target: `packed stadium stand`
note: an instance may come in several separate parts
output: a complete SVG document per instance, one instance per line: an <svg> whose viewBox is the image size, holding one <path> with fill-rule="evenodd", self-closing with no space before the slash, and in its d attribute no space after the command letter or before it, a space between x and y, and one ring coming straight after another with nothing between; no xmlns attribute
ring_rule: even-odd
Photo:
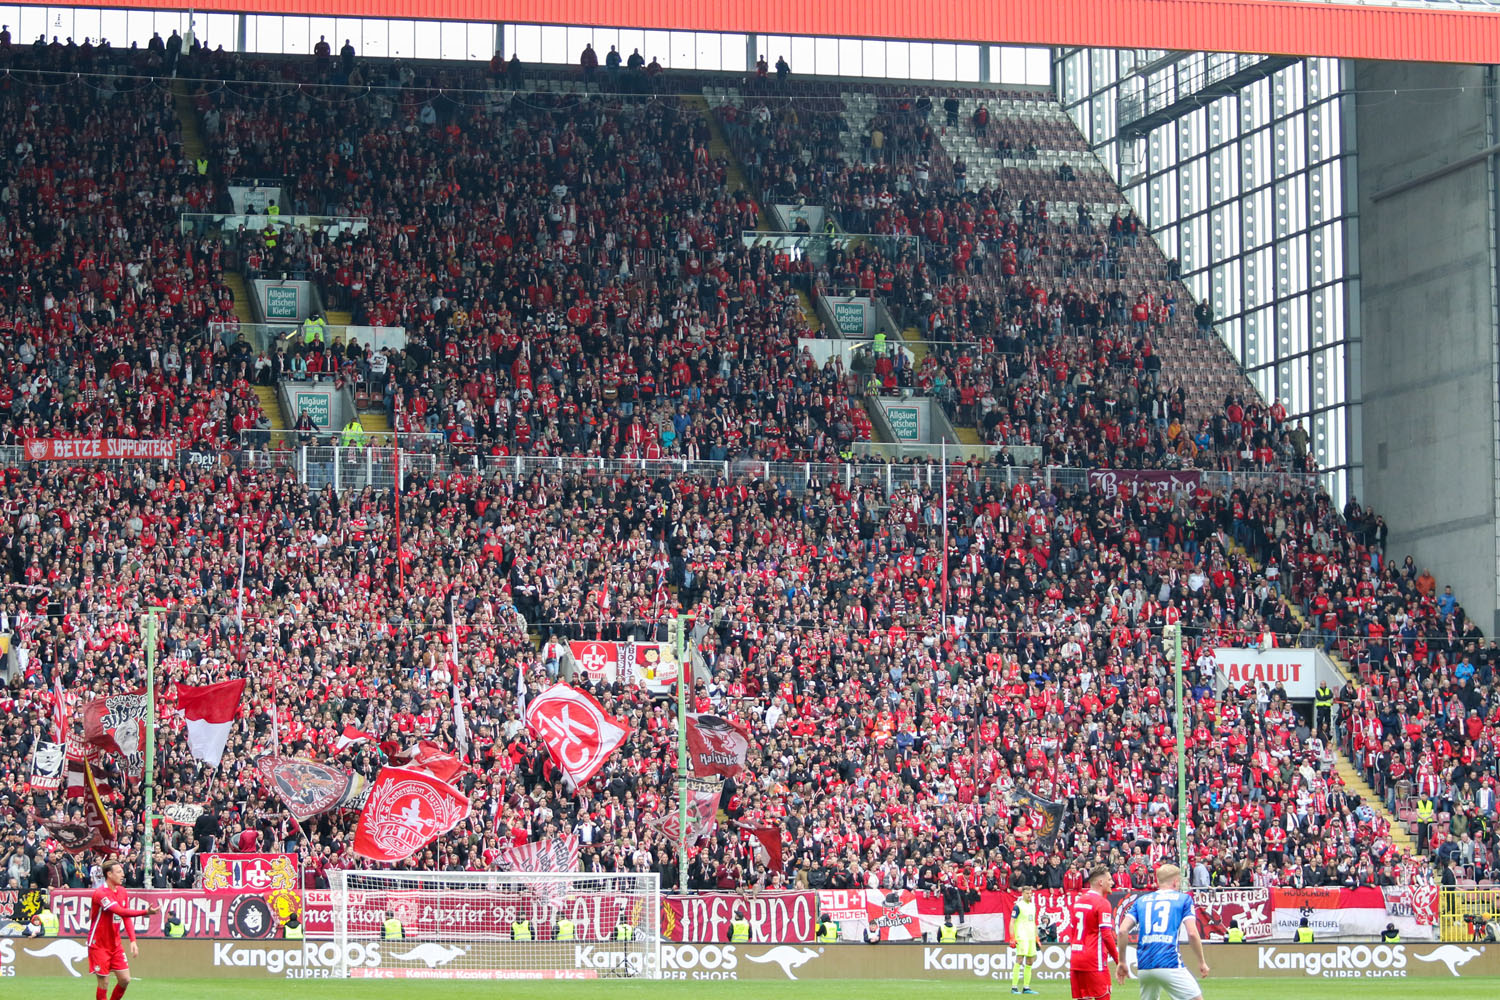
<svg viewBox="0 0 1500 1000"><path fill-rule="evenodd" d="M349 726L387 740L455 745L454 680L471 730L470 819L406 866L484 870L506 845L577 831L586 870L655 870L676 881L676 845L655 821L673 804L674 709L641 688L580 680L631 732L600 777L573 791L515 713L518 682L533 696L557 676L568 640L665 640L670 619L696 613L696 708L745 723L756 735L751 776L725 789L727 819L783 828L786 872L769 872L730 823L691 853L689 887L910 888L941 892L959 914L971 890L1025 884L1075 888L1091 862L1107 860L1139 887L1175 848L1174 722L1163 627L1180 622L1188 638L1189 803L1195 885L1374 885L1496 877L1497 650L1428 571L1385 551L1385 522L1352 502L1340 511L1317 488L1304 437L1246 382L1070 123L1043 93L666 76L585 85L571 72L185 54L191 85L148 80L163 52L6 51L0 141L16 164L1 194L4 446L39 437L171 437L214 463L56 465L12 460L4 467L5 613L29 666L0 702L0 886L87 885L87 866L40 832L77 803L29 786L29 762L60 687L69 706L139 683L142 609L167 608L160 689L245 675L247 712L219 769L203 768L168 726L157 784L167 802L209 807L153 846L157 886L192 886L198 851L306 846L309 885L356 861L351 812L294 825L252 764L272 747L374 774L383 759L373 742L341 740ZM398 499L389 487L336 490L249 433L271 427L255 386L322 376L361 386L418 454ZM230 282L254 272L303 274L355 322L405 327L408 345L384 362L317 344L274 344L264 355L207 327L240 319ZM856 460L852 444L872 439L869 395L927 393L987 443L1042 447L1037 463ZM1333 725L1269 688L1221 689L1206 651L1269 636L1279 645L1321 645L1349 672ZM822 290L871 290L900 317L915 364L884 357L876 381L802 354L797 339L826 335L805 305ZM367 217L362 234L183 234L180 211L224 211L230 181L286 176L289 213ZM741 234L767 228L762 205L791 199L826 206L843 233L920 236L920 250L850 238L818 268ZM1187 490L1104 492L1089 468L1197 470ZM1063 832L1048 846L1008 794L1020 788L1065 805ZM125 843L140 851L139 790L111 773ZM1416 796L1437 798L1441 821L1415 829ZM456 620L459 676L446 654ZM74 82L26 70L81 70Z"/></svg>

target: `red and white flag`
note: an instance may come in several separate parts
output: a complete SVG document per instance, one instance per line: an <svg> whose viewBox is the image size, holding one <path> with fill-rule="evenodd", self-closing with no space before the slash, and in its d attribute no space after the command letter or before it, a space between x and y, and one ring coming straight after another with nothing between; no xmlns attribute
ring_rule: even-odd
<svg viewBox="0 0 1500 1000"><path fill-rule="evenodd" d="M501 853L499 865L502 869L519 872L569 872L579 870L580 844L576 835L568 835L506 848Z"/></svg>
<svg viewBox="0 0 1500 1000"><path fill-rule="evenodd" d="M740 725L716 715L691 713L686 715L685 728L690 772L695 777L702 778L712 776L735 778L746 770L750 741L749 731Z"/></svg>
<svg viewBox="0 0 1500 1000"><path fill-rule="evenodd" d="M722 783L716 779L704 779L688 778L686 782L687 820L687 830L686 843L693 844L712 835L715 828L722 791ZM680 800L660 822L661 831L674 841L681 839Z"/></svg>
<svg viewBox="0 0 1500 1000"><path fill-rule="evenodd" d="M189 748L194 757L214 767L219 765L243 695L246 680L242 678L201 686L177 685L178 707L183 713L186 724Z"/></svg>
<svg viewBox="0 0 1500 1000"><path fill-rule="evenodd" d="M115 754L121 758L122 768L129 777L138 778L143 775L145 738L149 708L143 691L127 694L98 697L88 702L84 710L84 739L89 744Z"/></svg>
<svg viewBox="0 0 1500 1000"><path fill-rule="evenodd" d="M524 716L528 730L545 744L553 760L576 786L581 786L598 772L610 754L622 744L629 733L626 725L608 714L590 694L565 684L553 684L531 702Z"/></svg>
<svg viewBox="0 0 1500 1000"><path fill-rule="evenodd" d="M53 675L54 723L54 741L64 743L68 741L69 708L68 699L62 685L60 669L54 668Z"/></svg>
<svg viewBox="0 0 1500 1000"><path fill-rule="evenodd" d="M335 748L338 753L352 746L363 741L376 739L375 735L358 728L352 724L347 724L342 733L335 741Z"/></svg>
<svg viewBox="0 0 1500 1000"><path fill-rule="evenodd" d="M740 825L741 832L755 838L755 853L764 865L776 872L782 872L784 868L782 846L782 833L778 826L767 826L759 827Z"/></svg>
<svg viewBox="0 0 1500 1000"><path fill-rule="evenodd" d="M449 782L465 770L465 764L461 759L446 751L437 744L428 740L422 740L413 746L401 750L390 744L382 744L391 765L425 772L440 781Z"/></svg>
<svg viewBox="0 0 1500 1000"><path fill-rule="evenodd" d="M452 830L466 819L470 812L470 800L456 789L424 772L398 767L384 767L372 785L358 824L353 842L353 853L379 863L394 863L407 859L429 843Z"/></svg>

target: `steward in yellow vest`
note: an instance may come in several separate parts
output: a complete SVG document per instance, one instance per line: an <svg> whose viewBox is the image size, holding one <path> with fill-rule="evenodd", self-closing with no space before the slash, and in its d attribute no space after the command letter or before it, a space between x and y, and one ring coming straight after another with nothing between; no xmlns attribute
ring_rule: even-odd
<svg viewBox="0 0 1500 1000"><path fill-rule="evenodd" d="M529 920L515 920L512 925L511 930L512 941L533 941L533 936Z"/></svg>
<svg viewBox="0 0 1500 1000"><path fill-rule="evenodd" d="M730 943L748 943L751 939L751 925L742 911L731 921Z"/></svg>
<svg viewBox="0 0 1500 1000"><path fill-rule="evenodd" d="M561 918L556 922L555 929L554 940L561 941L572 941L576 940L576 930L574 922L570 919L566 918Z"/></svg>
<svg viewBox="0 0 1500 1000"><path fill-rule="evenodd" d="M393 911L386 911L385 918L382 927L382 939L387 940L399 940L405 938L403 924L394 917Z"/></svg>

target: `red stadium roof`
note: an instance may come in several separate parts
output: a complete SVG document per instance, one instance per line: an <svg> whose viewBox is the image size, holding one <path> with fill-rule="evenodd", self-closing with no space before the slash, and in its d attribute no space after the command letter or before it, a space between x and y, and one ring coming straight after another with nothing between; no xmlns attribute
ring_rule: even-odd
<svg viewBox="0 0 1500 1000"><path fill-rule="evenodd" d="M762 0L758 3L723 6L687 0L195 0L194 10L320 16L355 16L632 27L660 30L689 30L1045 45L1217 51L1461 63L1492 63L1500 52L1500 14L1410 7L1363 6L1281 0L1050 0L1046 3L1011 0L944 0L918 5L901 0ZM184 2L152 3L147 0L94 0L101 7L181 9Z"/></svg>

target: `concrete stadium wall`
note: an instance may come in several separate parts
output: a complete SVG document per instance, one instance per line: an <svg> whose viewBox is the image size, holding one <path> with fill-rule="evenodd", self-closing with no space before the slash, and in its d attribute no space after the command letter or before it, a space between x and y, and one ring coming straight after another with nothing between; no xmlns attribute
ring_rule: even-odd
<svg viewBox="0 0 1500 1000"><path fill-rule="evenodd" d="M1443 584L1451 583L1466 611L1491 635L1500 625L1497 597L1497 366L1490 159L1478 155L1493 143L1488 130L1490 74L1486 67L1370 62L1356 66L1358 162L1358 270L1361 282L1363 441L1350 449L1363 457L1364 501L1385 516L1390 528L1388 555L1400 562L1409 552Z"/></svg>

